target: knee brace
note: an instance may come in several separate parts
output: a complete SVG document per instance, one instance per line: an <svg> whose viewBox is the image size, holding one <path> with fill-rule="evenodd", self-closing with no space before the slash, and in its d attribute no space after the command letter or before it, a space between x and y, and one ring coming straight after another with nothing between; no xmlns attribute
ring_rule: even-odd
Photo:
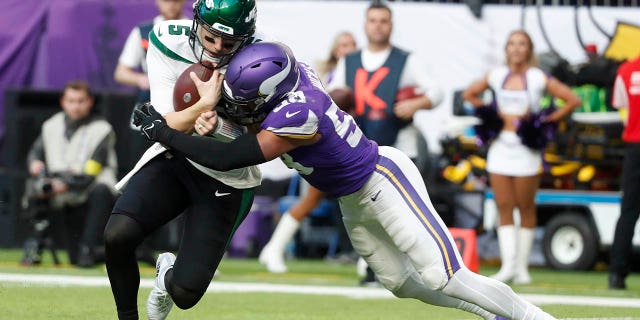
<svg viewBox="0 0 640 320"><path fill-rule="evenodd" d="M447 283L449 279L446 274L443 266L437 264L440 262L438 262L425 266L422 270L418 270L423 283L426 287L432 290L439 290L443 288Z"/></svg>

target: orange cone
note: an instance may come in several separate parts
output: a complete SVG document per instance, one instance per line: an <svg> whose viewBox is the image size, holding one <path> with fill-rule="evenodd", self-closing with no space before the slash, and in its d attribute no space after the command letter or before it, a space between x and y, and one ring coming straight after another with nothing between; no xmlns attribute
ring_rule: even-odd
<svg viewBox="0 0 640 320"><path fill-rule="evenodd" d="M476 273L480 272L479 271L479 258L477 248L477 237L476 233L474 229L448 228L455 242L462 257L463 261L468 269Z"/></svg>

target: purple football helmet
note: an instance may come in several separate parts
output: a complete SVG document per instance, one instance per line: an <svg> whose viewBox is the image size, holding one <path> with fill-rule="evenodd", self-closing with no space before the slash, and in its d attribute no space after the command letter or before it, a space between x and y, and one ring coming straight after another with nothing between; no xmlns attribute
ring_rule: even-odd
<svg viewBox="0 0 640 320"><path fill-rule="evenodd" d="M297 88L299 79L299 72L298 65L290 49L284 44L273 42L257 42L244 47L233 56L226 71L223 85L224 111L229 118L238 124L245 125L255 124L263 121L269 112L285 97Z"/></svg>

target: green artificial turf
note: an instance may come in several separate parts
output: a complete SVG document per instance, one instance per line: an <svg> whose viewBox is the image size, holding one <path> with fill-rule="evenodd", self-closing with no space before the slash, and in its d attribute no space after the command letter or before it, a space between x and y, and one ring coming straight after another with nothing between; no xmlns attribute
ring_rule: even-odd
<svg viewBox="0 0 640 320"><path fill-rule="evenodd" d="M456 310L430 306L414 300L390 298L384 299L359 299L340 296L270 293L216 293L206 293L196 307L185 311L174 307L168 319L382 319L479 319L473 315ZM0 319L116 319L115 306L109 287L44 286L31 283L0 282ZM357 277L354 265L333 264L318 260L296 260L288 262L290 272L283 274L270 274L254 259L224 259L214 282L249 282L327 286L344 286L357 287ZM607 290L607 272L563 272L542 268L531 268L534 284L513 287L517 293L630 298L640 298L640 275L634 274L627 279L628 290L622 291ZM41 266L25 267L19 265L21 252L17 250L0 250L0 273L41 274L52 274L107 277L103 264L89 269L79 269L66 265L54 266L47 254ZM565 305L559 300L558 304L541 306L559 318L613 318L640 319L640 308L627 308ZM140 288L138 301L141 319L146 318L144 305L150 288ZM143 279L153 279L155 271L153 267L141 265L141 275ZM489 274L495 272L497 268L483 266L480 273Z"/></svg>

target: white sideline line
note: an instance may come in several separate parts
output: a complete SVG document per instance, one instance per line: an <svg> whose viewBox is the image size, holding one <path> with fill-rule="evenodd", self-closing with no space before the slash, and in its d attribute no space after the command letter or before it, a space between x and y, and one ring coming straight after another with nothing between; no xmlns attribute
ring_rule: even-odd
<svg viewBox="0 0 640 320"><path fill-rule="evenodd" d="M393 296L388 290L378 288L342 287L276 284L262 283L249 283L227 282L218 281L208 287L208 292L255 292L330 295L344 296L351 298L392 298ZM0 283L17 283L26 286L79 286L102 287L110 285L107 277L90 276L53 275L31 274L22 274L0 273ZM553 304L570 305L640 308L640 299L603 297L556 295L526 294L519 294L525 299L537 305ZM141 279L140 286L144 288L151 288L155 281L151 279Z"/></svg>

